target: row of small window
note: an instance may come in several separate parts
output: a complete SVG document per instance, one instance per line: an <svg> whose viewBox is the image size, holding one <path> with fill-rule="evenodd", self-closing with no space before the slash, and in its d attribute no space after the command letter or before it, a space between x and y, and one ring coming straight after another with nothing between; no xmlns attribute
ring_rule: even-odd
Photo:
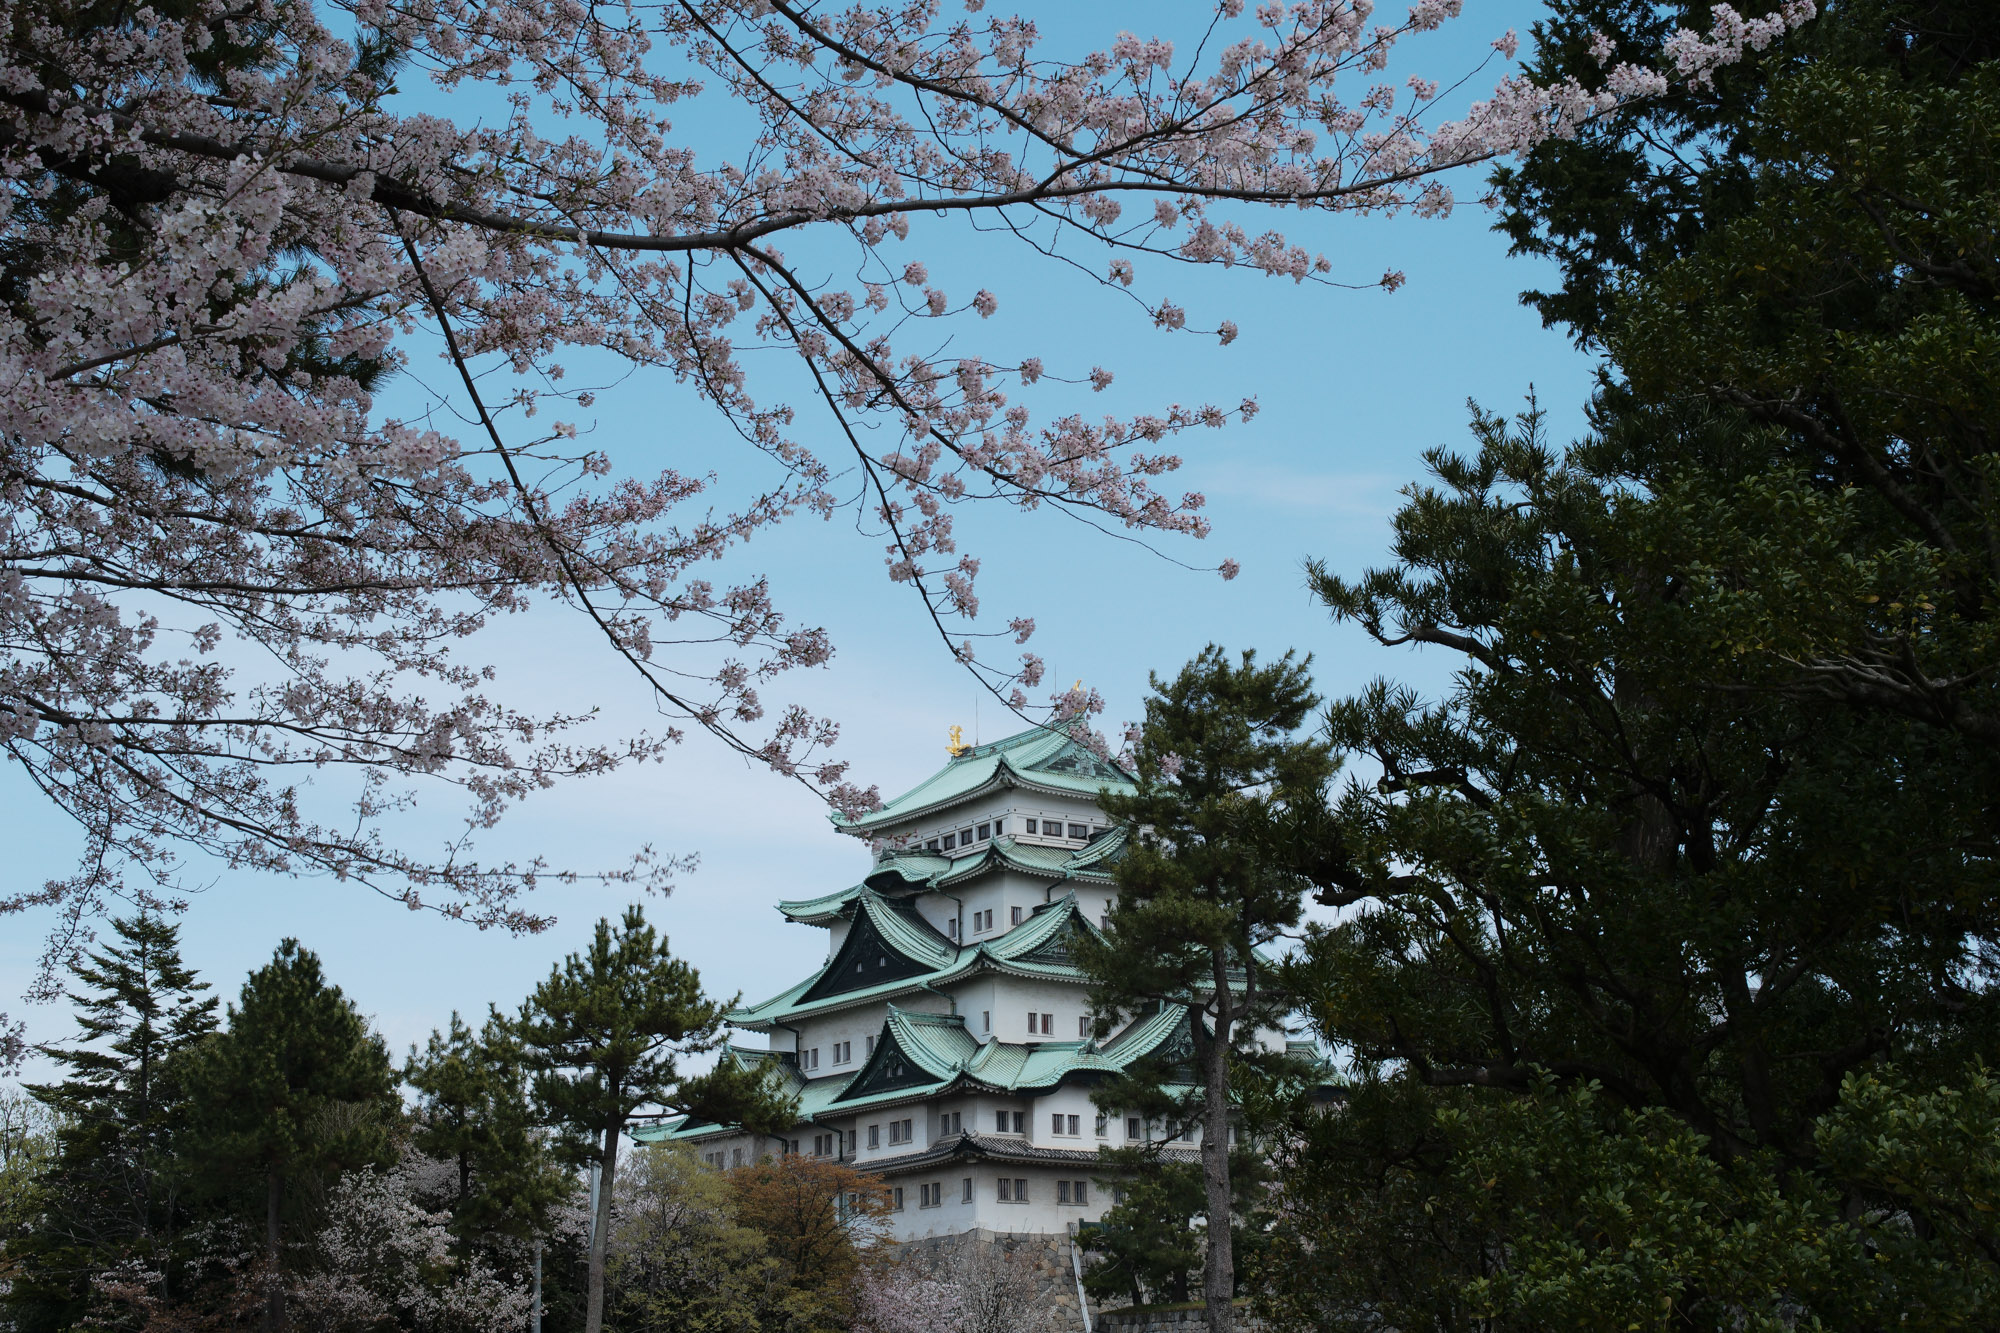
<svg viewBox="0 0 2000 1333"><path fill-rule="evenodd" d="M982 843L1007 832L1005 817L930 838L924 845L930 851L949 851ZM1058 820L1029 818L1024 820L1024 834L1077 841L1084 841L1105 834L1106 828Z"/></svg>
<svg viewBox="0 0 2000 1333"><path fill-rule="evenodd" d="M995 909L985 909L973 912L971 924L973 933L977 935L994 929L995 921ZM948 918L947 937L955 941L960 939L959 917ZM1016 906L1010 909L1010 928L1020 925L1024 919L1024 908Z"/></svg>
<svg viewBox="0 0 2000 1333"><path fill-rule="evenodd" d="M995 1109L995 1133L1023 1135L1027 1134L1027 1113L1017 1110ZM1051 1135L1059 1137L1081 1137L1081 1115L1051 1112ZM843 1131L814 1135L812 1153L819 1157L832 1157L841 1154ZM887 1143L892 1147L911 1143L914 1139L913 1117L889 1122ZM724 1151L705 1153L702 1160L714 1167L745 1165L745 1149L735 1148L726 1163ZM963 1133L962 1112L940 1113L939 1138ZM1126 1139L1137 1142L1145 1138L1147 1127L1140 1116L1126 1117ZM882 1124L867 1126L867 1145L871 1150L883 1147ZM1100 1138L1108 1137L1109 1117L1099 1113L1095 1118L1095 1135ZM779 1140L780 1151L796 1154L803 1152L801 1140ZM857 1131L844 1131L847 1156L856 1152ZM1188 1126L1176 1128L1172 1140L1191 1140ZM1231 1125L1228 1140L1233 1144L1240 1142L1239 1126Z"/></svg>
<svg viewBox="0 0 2000 1333"><path fill-rule="evenodd" d="M1089 1181L1080 1179L1066 1179L1055 1182L1058 1205L1089 1206ZM999 1177L996 1181L996 1200L1005 1203L1031 1203L1028 1178ZM923 1208L940 1207L944 1202L945 1190L942 1182L926 1182L918 1185L918 1207ZM975 1179L967 1176L961 1181L960 1202L969 1204L974 1201ZM904 1211L906 1206L905 1187L896 1187L891 1190L892 1211Z"/></svg>
<svg viewBox="0 0 2000 1333"><path fill-rule="evenodd" d="M851 1040L831 1043L832 1066L838 1067L852 1062L854 1057ZM802 1049L798 1054L798 1067L802 1073L814 1071L820 1067L820 1047ZM865 1040L864 1057L873 1053L875 1037L869 1035Z"/></svg>

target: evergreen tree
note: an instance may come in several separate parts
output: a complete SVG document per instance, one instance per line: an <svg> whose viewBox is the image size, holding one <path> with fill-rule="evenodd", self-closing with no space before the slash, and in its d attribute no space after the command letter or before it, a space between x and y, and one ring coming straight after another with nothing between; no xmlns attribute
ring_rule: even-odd
<svg viewBox="0 0 2000 1333"><path fill-rule="evenodd" d="M703 1076L683 1073L680 1061L719 1050L725 1040L724 1016L733 1003L707 999L695 969L672 955L635 905L627 909L619 926L601 919L588 951L568 957L525 1003L517 1029L539 1102L549 1120L566 1132L574 1156L595 1163L599 1181L589 1254L585 1333L598 1333L603 1324L605 1259L621 1137L634 1114L647 1105L716 1121L777 1125L789 1111L771 1099L758 1077L725 1061Z"/></svg>
<svg viewBox="0 0 2000 1333"><path fill-rule="evenodd" d="M1343 794L1319 879L1343 923L1313 935L1294 981L1323 1033L1355 1056L1355 1086L1342 1114L1311 1122L1289 1158L1274 1294L1290 1321L1318 1327L1980 1327L2000 1295L1994 1176L1981 1165L2000 1123L1988 1069L1995 1057L2000 701L2000 307L1993 216L2000 200L2000 13L1972 0L1851 0L1741 66L1543 148L1499 181L1517 244L1558 262L1556 289L1531 295L1547 316L1611 357L1584 441L1554 450L1532 411L1512 425L1478 413L1470 457L1439 451L1396 521L1395 562L1356 580L1315 577L1326 604L1388 644L1423 643L1461 656L1464 668L1436 704L1385 684L1332 709L1334 739L1380 764L1384 780ZM1660 54L1697 5L1558 0L1538 33L1537 75L1599 80L1604 41L1624 60Z"/></svg>
<svg viewBox="0 0 2000 1333"><path fill-rule="evenodd" d="M526 1239L542 1230L548 1210L566 1194L569 1185L549 1154L537 1126L518 1038L507 1020L495 1013L476 1034L453 1012L446 1032L433 1032L422 1054L413 1049L403 1077L419 1094L412 1136L414 1146L425 1155L452 1163L456 1175L451 1207L456 1232L464 1241L488 1241L500 1237Z"/></svg>
<svg viewBox="0 0 2000 1333"><path fill-rule="evenodd" d="M1199 1124L1206 1227L1203 1293L1210 1333L1227 1333L1235 1288L1231 1134L1245 1104L1243 1082L1275 1090L1299 1072L1283 1054L1265 1049L1264 1035L1284 1024L1290 1001L1276 986L1264 948L1300 922L1306 883L1299 872L1303 830L1316 826L1334 767L1326 744L1297 734L1317 706L1307 667L1291 655L1265 666L1248 651L1234 665L1222 649L1211 644L1169 684L1155 676L1134 758L1137 792L1103 796L1105 812L1136 832L1117 868L1118 899L1108 919L1108 941L1080 936L1075 953L1092 982L1091 1001L1101 1036L1131 1015L1164 1005L1185 1010L1189 1049L1166 1048L1093 1096L1107 1111L1134 1107L1180 1126Z"/></svg>
<svg viewBox="0 0 2000 1333"><path fill-rule="evenodd" d="M326 983L318 956L286 938L269 963L246 979L238 1004L229 1007L227 1029L200 1046L189 1063L189 1083L203 1167L217 1192L236 1196L262 1215L266 1328L286 1326L283 1274L287 1202L302 1182L328 1179L345 1170L393 1161L393 1136L399 1113L394 1072L384 1044L338 987Z"/></svg>
<svg viewBox="0 0 2000 1333"><path fill-rule="evenodd" d="M93 1279L122 1266L163 1298L173 1280L173 1238L181 1219L181 1171L175 1163L177 1130L187 1110L178 1075L184 1054L214 1028L217 1002L179 956L177 927L156 915L146 913L111 923L118 942L85 956L73 970L79 988L68 991L81 1033L75 1046L41 1045L38 1052L67 1071L64 1080L28 1089L53 1114L56 1150L36 1186L44 1206L33 1229L9 1248L19 1270L7 1300L24 1328L81 1318L90 1305Z"/></svg>
<svg viewBox="0 0 2000 1333"><path fill-rule="evenodd" d="M1118 1172L1099 1181L1116 1189L1118 1197L1099 1222L1080 1235L1079 1241L1097 1257L1083 1275L1086 1291L1101 1299L1123 1298L1136 1307L1150 1299L1179 1304L1189 1299L1192 1275L1202 1269L1201 1234L1192 1223L1205 1214L1205 1192L1200 1169L1183 1163L1128 1159L1140 1150L1120 1149L1114 1154L1129 1154Z"/></svg>

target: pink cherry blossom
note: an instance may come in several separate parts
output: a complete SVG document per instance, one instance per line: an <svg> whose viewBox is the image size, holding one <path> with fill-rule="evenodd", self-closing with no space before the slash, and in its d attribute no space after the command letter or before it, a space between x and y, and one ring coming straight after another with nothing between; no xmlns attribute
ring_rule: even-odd
<svg viewBox="0 0 2000 1333"><path fill-rule="evenodd" d="M1441 175L1527 150L1676 84L1699 86L1813 16L1811 0L1751 21L1718 4L1706 31L1675 34L1663 70L1607 63L1601 83L1540 86L1510 74L1459 120L1427 125L1379 79L1399 41L1454 18L1460 0L1419 0L1399 22L1371 25L1367 0L1218 3L1215 33L1188 41L1121 33L1102 51L1055 52L1027 18L796 0L582 9L545 0L204 0L91 25L93 10L2 0L0 151L18 291L0 314L0 621L16 651L0 669L0 732L13 759L84 833L77 874L0 896L0 911L52 904L70 942L114 896L169 901L190 851L259 872L319 874L485 927L540 929L525 895L572 869L479 859L472 843L519 801L558 782L662 757L692 727L853 812L875 800L832 755L838 727L773 695L786 673L830 660L831 639L778 606L761 576L720 580L715 565L778 523L851 505L857 476L887 575L983 684L1010 701L1042 680L1041 659L986 663L976 560L959 549L959 506L1058 507L1156 540L1206 536L1201 496L1175 493L1169 437L1254 416L1257 404L1130 404L1092 420L1060 404L1074 384L1109 392L1114 372L964 344L999 302L987 288L955 311L912 246L956 244L948 219L974 219L982 244L1066 256L1175 333L1193 303L1151 286L1189 264L1331 283L1334 264L1288 231L1339 213L1445 214L1454 200ZM587 704L527 711L504 704L471 639L506 616L553 602L575 617L665 715L658 734L586 740ZM620 441L591 442L594 395L573 364L609 358L680 412L711 411L784 479L758 494L679 472L638 473ZM463 835L442 855L399 848L386 830L420 787L463 793ZM687 862L643 848L602 878L664 886ZM399 53L418 107L361 55L357 38ZM216 82L198 76L220 26L248 51ZM297 773L354 773L340 800L300 786ZM375 384L398 373L415 410L391 410ZM1093 710L1065 694L1049 711L1069 723ZM1461 71L1409 82L1420 103Z"/></svg>

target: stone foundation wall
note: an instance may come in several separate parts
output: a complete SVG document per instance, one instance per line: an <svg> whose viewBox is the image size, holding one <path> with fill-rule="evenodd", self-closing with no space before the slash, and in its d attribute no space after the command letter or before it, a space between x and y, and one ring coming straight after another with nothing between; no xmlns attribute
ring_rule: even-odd
<svg viewBox="0 0 2000 1333"><path fill-rule="evenodd" d="M957 1234L916 1239L897 1244L899 1262L940 1277L949 1276L968 1300L972 1322L966 1333L1082 1333L1085 1328L1071 1255L1071 1238L1063 1234L1024 1234L975 1230ZM1201 1308L1152 1310L1104 1309L1093 1303L1090 1310L1090 1333L1200 1333L1205 1321ZM1234 1326L1238 1333L1269 1333L1266 1326L1239 1303Z"/></svg>
<svg viewBox="0 0 2000 1333"><path fill-rule="evenodd" d="M966 1289L974 1304L988 1307L991 1313L977 1333L1081 1333L1084 1328L1068 1235L1006 1233L974 1230L954 1235L922 1238L900 1243L897 1247L901 1260L952 1274Z"/></svg>

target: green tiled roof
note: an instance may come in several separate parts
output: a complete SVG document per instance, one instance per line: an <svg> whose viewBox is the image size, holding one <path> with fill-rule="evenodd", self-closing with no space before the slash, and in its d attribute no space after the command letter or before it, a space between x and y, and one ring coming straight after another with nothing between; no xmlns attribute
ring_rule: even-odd
<svg viewBox="0 0 2000 1333"><path fill-rule="evenodd" d="M778 910L790 920L822 926L849 915L852 905L868 890L895 896L898 890L923 891L948 887L1005 868L1037 875L1107 884L1112 876L1112 865L1128 840L1124 828L1114 828L1079 850L1020 842L1009 834L998 837L956 856L925 851L893 852L858 885L813 898L779 901Z"/></svg>
<svg viewBox="0 0 2000 1333"><path fill-rule="evenodd" d="M767 1026L805 1014L843 1008L924 990L984 970L1012 971L1051 977L1076 978L1080 975L1059 949L1061 933L1073 924L1099 935L1097 928L1081 911L1073 893L1052 902L998 938L975 945L954 944L880 894L863 888L855 894L856 912L866 912L883 942L927 970L852 990L806 998L845 958L844 950L815 973L765 1001L731 1011L727 1020L740 1026Z"/></svg>
<svg viewBox="0 0 2000 1333"><path fill-rule="evenodd" d="M858 885L837 892L810 899L780 901L777 905L779 912L792 920L819 924L841 916L847 905L855 900L863 888Z"/></svg>
<svg viewBox="0 0 2000 1333"><path fill-rule="evenodd" d="M836 826L853 832L868 832L902 823L931 811L953 805L1004 781L1094 797L1102 788L1130 789L1131 776L1100 758L1065 732L1038 727L989 744L971 747L915 787L871 813L855 818L833 815Z"/></svg>
<svg viewBox="0 0 2000 1333"><path fill-rule="evenodd" d="M890 1006L872 1056L861 1070L850 1076L804 1080L788 1057L731 1047L729 1057L747 1066L768 1064L798 1102L800 1124L825 1116L842 1116L877 1106L934 1097L969 1087L1018 1094L1050 1091L1074 1075L1112 1075L1170 1042L1185 1038L1186 1010L1175 1005L1138 1020L1101 1048L1091 1040L1020 1045L978 1041L967 1031L962 1017L904 1010ZM632 1137L643 1142L712 1134L728 1127L678 1120L636 1130ZM901 1077L882 1079L884 1067L898 1061L908 1062ZM849 1090L867 1088L872 1080L884 1086L849 1096Z"/></svg>

